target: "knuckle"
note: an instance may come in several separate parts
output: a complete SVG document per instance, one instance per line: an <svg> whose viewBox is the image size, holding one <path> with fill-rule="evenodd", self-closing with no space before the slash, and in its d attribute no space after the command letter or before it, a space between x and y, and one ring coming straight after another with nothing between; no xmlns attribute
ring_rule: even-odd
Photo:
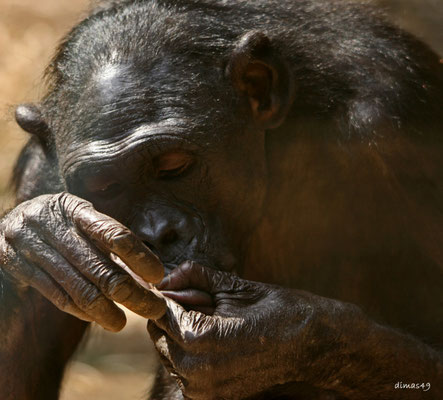
<svg viewBox="0 0 443 400"><path fill-rule="evenodd" d="M204 276L208 273L207 268L206 268L199 264L193 261L187 261L187 262L183 264L180 268L181 268L181 273L185 276L195 276L199 277ZM212 269L211 272L215 272Z"/></svg>
<svg viewBox="0 0 443 400"><path fill-rule="evenodd" d="M57 207L61 210L66 210L72 207L74 198L66 192L63 192L56 194L51 198L50 198L49 202L52 206Z"/></svg>
<svg viewBox="0 0 443 400"><path fill-rule="evenodd" d="M25 213L21 211L16 213L12 218L9 218L7 222L3 224L3 235L6 241L11 242L11 243L15 241L20 240L23 236L26 229L26 218Z"/></svg>
<svg viewBox="0 0 443 400"><path fill-rule="evenodd" d="M5 237L12 240L18 237L30 227L48 220L48 203L53 197L50 195L43 195L20 204L3 218L0 223L0 228L4 233Z"/></svg>
<svg viewBox="0 0 443 400"><path fill-rule="evenodd" d="M103 219L96 219L88 225L87 230L95 232L96 235L100 241L107 244L111 244L111 243L126 239L131 233L128 229L118 224L110 222L109 220Z"/></svg>
<svg viewBox="0 0 443 400"><path fill-rule="evenodd" d="M120 303L124 302L132 295L132 290L130 282L131 278L122 274L117 273L113 273L106 276L102 285L104 290L111 298Z"/></svg>
<svg viewBox="0 0 443 400"><path fill-rule="evenodd" d="M82 255L86 254L82 247L82 243L81 243L78 235L74 228L70 226L62 225L63 226L58 225L57 227L54 227L53 232L56 232L59 239L59 243L66 245L68 245L73 248L77 247L81 253Z"/></svg>
<svg viewBox="0 0 443 400"><path fill-rule="evenodd" d="M192 273L198 269L199 265L193 261L188 261L186 262L180 266L182 273Z"/></svg>
<svg viewBox="0 0 443 400"><path fill-rule="evenodd" d="M103 300L101 296L97 293L88 293L87 297L82 297L79 303L79 306L84 310L88 312L92 312L99 311L103 308Z"/></svg>
<svg viewBox="0 0 443 400"><path fill-rule="evenodd" d="M88 284L80 284L77 293L79 293L77 302L78 306L87 311L94 311L98 309L103 307L103 297L99 291L92 285Z"/></svg>
<svg viewBox="0 0 443 400"><path fill-rule="evenodd" d="M92 207L91 203L83 199L81 199L66 192L62 192L52 196L49 202L49 208L65 217L67 217L71 219L75 219L76 217L83 209Z"/></svg>
<svg viewBox="0 0 443 400"><path fill-rule="evenodd" d="M17 209L18 213L17 212L16 218L22 219L22 222L34 223L38 223L44 221L48 219L48 204L50 204L52 197L51 195L44 195L33 199L21 204Z"/></svg>
<svg viewBox="0 0 443 400"><path fill-rule="evenodd" d="M108 238L110 242L122 242L126 241L132 237L132 234L130 230L119 225L115 224L108 226L105 230L104 234L107 235Z"/></svg>
<svg viewBox="0 0 443 400"><path fill-rule="evenodd" d="M118 248L124 252L130 253L132 250L131 244L133 240L133 235L131 231L121 225L113 224L105 224L106 226L102 233L102 238L103 242L107 243L111 249Z"/></svg>
<svg viewBox="0 0 443 400"><path fill-rule="evenodd" d="M192 310L182 314L180 324L180 326L186 326L186 330L184 336L184 340L187 345L193 345L199 347L209 343L213 342L216 335L216 327L213 319L208 318L205 314Z"/></svg>

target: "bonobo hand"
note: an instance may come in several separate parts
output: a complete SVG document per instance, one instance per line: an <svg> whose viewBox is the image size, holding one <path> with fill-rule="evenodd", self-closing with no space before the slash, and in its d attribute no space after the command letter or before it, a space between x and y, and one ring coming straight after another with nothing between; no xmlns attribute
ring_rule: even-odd
<svg viewBox="0 0 443 400"><path fill-rule="evenodd" d="M176 379L185 396L194 399L207 399L224 398L229 399L246 398L280 384L311 381L307 373L324 373L323 366L333 367L334 363L319 363L315 368L310 365L324 356L321 350L330 344L331 338L338 338L347 327L340 315L347 305L301 291L285 289L277 286L243 280L231 274L206 268L188 261L176 269L158 286L166 296L174 300L168 300L168 310L162 319L148 322L148 330L165 366ZM194 300L198 307L210 305L198 290L208 292L212 297L215 307L211 316L194 310L187 311L177 302L190 304Z"/></svg>
<svg viewBox="0 0 443 400"><path fill-rule="evenodd" d="M148 282L159 282L163 276L163 267L156 256L124 226L110 217L96 211L91 203L66 193L52 195L44 195L20 204L0 221L0 268L20 287L30 286L36 289L60 309L86 321L95 321L108 330L117 331L124 327L126 320L124 312L112 302L117 301L133 311L147 318L157 318L164 314L165 302L161 296L138 285L131 276L109 258L111 253L118 256L133 272Z"/></svg>

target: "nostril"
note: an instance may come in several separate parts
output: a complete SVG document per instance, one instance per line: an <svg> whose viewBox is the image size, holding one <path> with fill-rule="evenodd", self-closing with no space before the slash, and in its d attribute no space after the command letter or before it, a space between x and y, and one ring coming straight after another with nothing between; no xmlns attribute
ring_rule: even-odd
<svg viewBox="0 0 443 400"><path fill-rule="evenodd" d="M162 246L166 246L171 244L177 241L178 237L178 235L176 231L174 230L170 230L164 234L161 239L161 244Z"/></svg>

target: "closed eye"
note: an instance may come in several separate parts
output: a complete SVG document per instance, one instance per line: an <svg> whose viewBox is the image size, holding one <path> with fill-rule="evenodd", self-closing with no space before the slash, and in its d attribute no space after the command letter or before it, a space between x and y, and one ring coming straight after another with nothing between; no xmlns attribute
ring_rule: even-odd
<svg viewBox="0 0 443 400"><path fill-rule="evenodd" d="M95 188L91 191L93 195L99 198L104 199L111 199L116 197L122 193L124 188L123 189L123 185L117 182L112 182L101 187Z"/></svg>
<svg viewBox="0 0 443 400"><path fill-rule="evenodd" d="M112 183L107 186L99 191L100 194L108 196L117 194L121 192L123 188L123 186L119 183Z"/></svg>
<svg viewBox="0 0 443 400"><path fill-rule="evenodd" d="M182 175L192 165L194 160L190 154L179 152L171 152L158 157L154 161L154 166L156 173L156 177L159 179L169 179L178 177Z"/></svg>

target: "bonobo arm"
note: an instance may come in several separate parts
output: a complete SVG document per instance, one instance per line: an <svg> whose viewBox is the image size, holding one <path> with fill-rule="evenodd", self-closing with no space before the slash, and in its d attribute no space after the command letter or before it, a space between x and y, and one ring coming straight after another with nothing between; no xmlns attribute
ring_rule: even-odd
<svg viewBox="0 0 443 400"><path fill-rule="evenodd" d="M80 341L87 327L87 323L60 311L37 292L33 290L18 289L1 271L0 287L0 398L7 400L42 399L58 399L58 393L65 365Z"/></svg>
<svg viewBox="0 0 443 400"><path fill-rule="evenodd" d="M148 329L165 366L176 380L185 396L194 399L214 399L273 398L272 394L286 386L289 390L298 389L294 382L306 384L338 396L333 398L366 399L440 399L443 395L443 355L416 339L380 325L366 317L357 306L317 296L307 292L244 280L224 272L214 271L192 263L185 263L170 274L159 286L165 295L175 300L168 301L168 311L162 319L148 322ZM430 383L430 389L425 386L417 390L395 390L396 382L411 383ZM193 309L204 308L205 314L194 310L188 311L174 301L184 304L198 304ZM207 299L200 291L212 295L212 311ZM268 390L271 395L262 397Z"/></svg>
<svg viewBox="0 0 443 400"><path fill-rule="evenodd" d="M0 270L0 399L56 399L65 365L80 341L88 325L86 322L60 311L36 291L17 286L2 268ZM42 145L36 137L32 137L22 151L15 167L13 183L15 187L17 204L44 193L55 192L59 186L57 178L51 169Z"/></svg>
<svg viewBox="0 0 443 400"><path fill-rule="evenodd" d="M141 288L132 278L108 258L110 251L118 256L147 281L158 281L163 274L163 268L156 258L124 227L112 219L96 212L90 203L65 193L41 195L42 191L51 192L50 177L51 166L40 144L34 140L23 151L16 169L17 202L23 201L0 220L0 398L5 400L40 399L56 399L64 367L83 335L89 321L95 321L108 329L116 331L125 325L125 315L112 301L118 302L146 317L157 317L163 313L164 301L152 292ZM53 189L59 189L57 182L53 181Z"/></svg>

